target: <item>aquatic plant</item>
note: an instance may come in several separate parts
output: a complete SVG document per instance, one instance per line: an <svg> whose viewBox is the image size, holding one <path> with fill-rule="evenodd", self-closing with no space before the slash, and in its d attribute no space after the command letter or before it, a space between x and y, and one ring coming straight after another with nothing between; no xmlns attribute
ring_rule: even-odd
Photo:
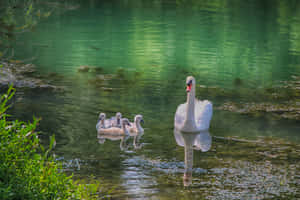
<svg viewBox="0 0 300 200"><path fill-rule="evenodd" d="M265 113L268 113L279 118L292 119L296 120L300 120L300 109L299 105L300 105L299 99L300 91L300 77L292 76L292 80L282 82L278 85L270 88L265 89L263 94L255 94L265 100L264 102L235 102L229 101L224 103L216 109L229 111L243 114L258 115ZM278 100L275 103L274 100Z"/></svg>

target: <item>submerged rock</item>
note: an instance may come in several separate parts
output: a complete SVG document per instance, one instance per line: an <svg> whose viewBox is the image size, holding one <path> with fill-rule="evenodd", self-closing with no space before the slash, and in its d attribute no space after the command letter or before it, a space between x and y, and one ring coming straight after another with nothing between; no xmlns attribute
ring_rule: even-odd
<svg viewBox="0 0 300 200"><path fill-rule="evenodd" d="M300 109L299 102L286 102L281 104L271 103L270 102L264 103L241 103L227 102L222 105L217 108L217 109L229 111L244 114L250 114L269 113L278 116L282 118L293 119L300 120Z"/></svg>
<svg viewBox="0 0 300 200"><path fill-rule="evenodd" d="M267 102L250 102L244 103L230 102L226 102L222 105L216 109L229 111L244 114L249 114L256 115L265 113L269 113L277 117L282 118L300 120L300 76L292 76L292 80L280 82L278 85L268 88L264 89L263 95L257 95ZM278 102L274 102L275 99Z"/></svg>

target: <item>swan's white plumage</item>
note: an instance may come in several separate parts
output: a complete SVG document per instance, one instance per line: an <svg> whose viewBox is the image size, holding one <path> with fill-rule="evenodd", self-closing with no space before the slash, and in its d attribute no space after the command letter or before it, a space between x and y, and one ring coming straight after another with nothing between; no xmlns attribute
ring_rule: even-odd
<svg viewBox="0 0 300 200"><path fill-rule="evenodd" d="M212 103L207 100L202 101L195 99L195 120L197 128L198 129L194 131L198 131L205 130L209 129L210 121L212 117ZM175 128L179 130L181 130L184 124L185 119L187 110L187 103L185 103L180 105L179 105L176 111L175 118Z"/></svg>
<svg viewBox="0 0 300 200"><path fill-rule="evenodd" d="M211 119L213 110L212 109L212 104L210 101L206 100L202 101L198 100L195 98L196 88L196 82L194 77L190 76L186 78L187 90L187 99L186 103L182 104L179 105L176 111L175 115L174 124L175 128L179 130L179 131L188 132L196 132L205 130L209 129Z"/></svg>
<svg viewBox="0 0 300 200"><path fill-rule="evenodd" d="M195 115L196 123L198 130L205 130L209 129L210 123L212 116L213 111L212 104L209 100L200 101L196 99L195 108Z"/></svg>

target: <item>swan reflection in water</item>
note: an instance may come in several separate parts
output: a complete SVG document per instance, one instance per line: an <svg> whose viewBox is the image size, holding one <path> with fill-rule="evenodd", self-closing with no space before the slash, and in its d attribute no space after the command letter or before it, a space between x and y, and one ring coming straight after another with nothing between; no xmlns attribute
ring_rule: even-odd
<svg viewBox="0 0 300 200"><path fill-rule="evenodd" d="M130 137L133 137L133 145L134 149L138 149L142 148L143 144L140 144L140 140L143 134L144 133L132 133L124 135L118 135L102 134L98 133L97 137L99 144L104 144L106 140L107 139L113 141L120 140L120 149L123 151L127 150L129 148L129 144L127 142Z"/></svg>
<svg viewBox="0 0 300 200"><path fill-rule="evenodd" d="M185 166L183 178L183 182L184 186L189 186L192 182L193 159L193 150L202 150L200 151L204 152L208 151L211 148L212 138L208 130L196 132L192 133L192 132L188 133L179 131L178 129L174 129L174 136L177 144L180 146L184 147L185 157Z"/></svg>

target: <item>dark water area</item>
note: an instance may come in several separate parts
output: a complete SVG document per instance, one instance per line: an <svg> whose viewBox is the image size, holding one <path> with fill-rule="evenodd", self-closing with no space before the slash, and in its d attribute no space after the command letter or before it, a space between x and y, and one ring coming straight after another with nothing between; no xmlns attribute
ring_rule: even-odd
<svg viewBox="0 0 300 200"><path fill-rule="evenodd" d="M125 0L105 1L52 1L45 5L56 11L63 7L68 9L54 14L39 24L34 31L23 34L16 41L16 57L23 59L35 57L36 71L33 75L62 89L58 90L18 88L10 112L15 117L22 120L31 120L33 115L42 118L40 124L41 138L47 144L48 136L55 134L57 143L55 153L58 159L64 161L66 170L73 172L76 178L86 178L93 175L103 183L104 187L115 189L111 196L115 199L288 199L300 198L300 129L299 120L289 117L282 117L282 111L270 112L235 112L221 106L229 102L243 105L249 103L259 104L264 103L284 105L293 104L297 114L300 103L299 81L300 71L300 1L221 1L217 0L209 1L166 0L138 1ZM211 148L208 152L194 151L193 184L184 188L182 178L184 167L184 148L177 145L173 134L175 113L178 105L186 101L185 78L192 74L197 79L196 97L201 100L208 99L213 103L214 109L210 129L212 140ZM141 148L134 148L132 137L126 139L126 148L120 148L122 140L107 140L99 144L95 127L100 112L104 112L108 117L120 112L132 121L136 114L143 114L145 134L140 139ZM296 85L290 86L291 80Z"/></svg>

